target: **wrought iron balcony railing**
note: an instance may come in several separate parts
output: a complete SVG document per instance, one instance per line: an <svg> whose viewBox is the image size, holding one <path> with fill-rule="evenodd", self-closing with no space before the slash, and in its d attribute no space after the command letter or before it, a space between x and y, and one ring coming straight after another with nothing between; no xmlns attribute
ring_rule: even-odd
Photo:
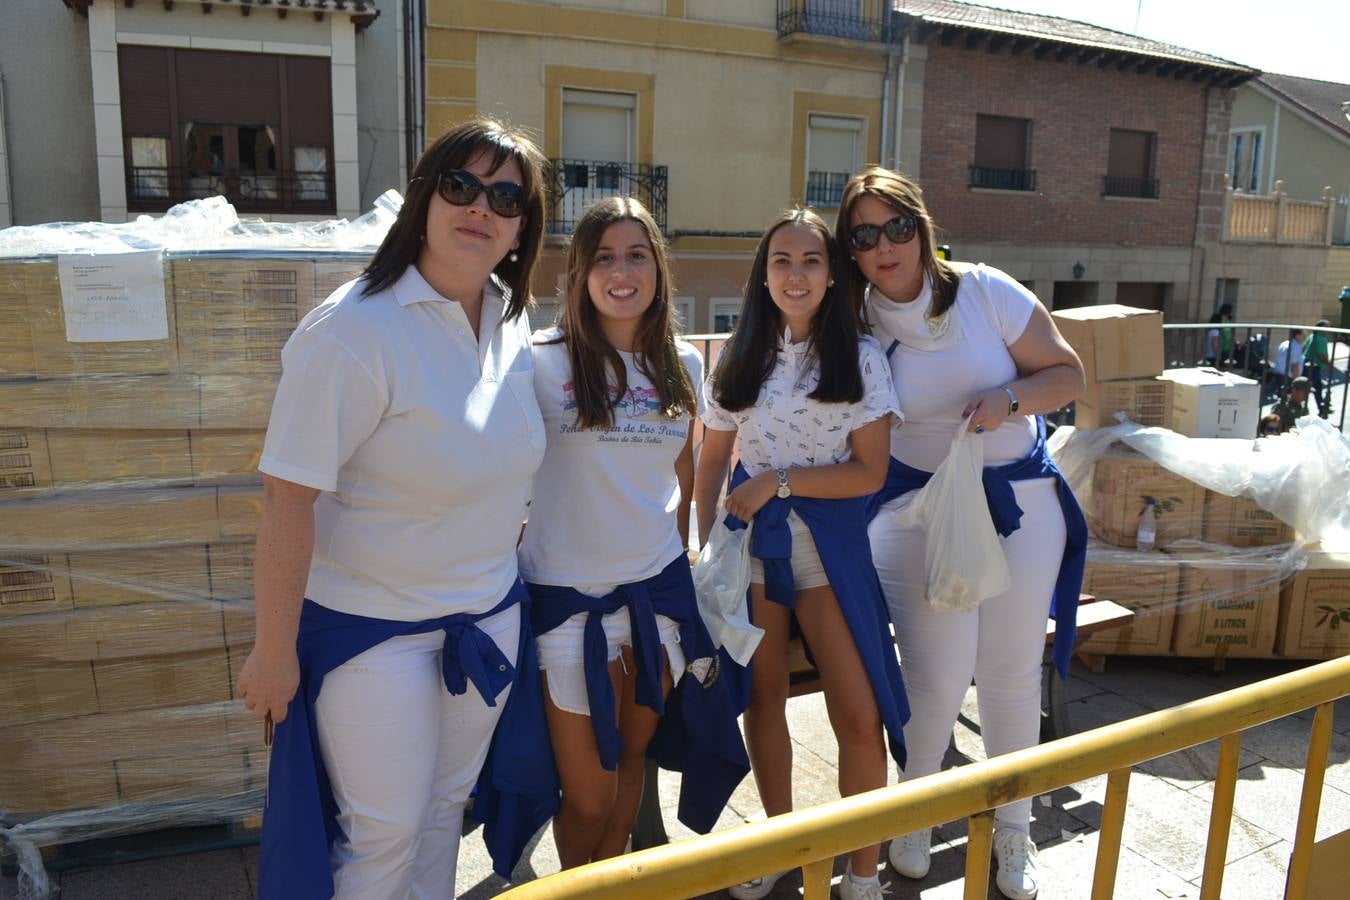
<svg viewBox="0 0 1350 900"><path fill-rule="evenodd" d="M850 173L814 171L808 172L805 202L808 207L823 208L834 208L839 206L845 186L850 177Z"/></svg>
<svg viewBox="0 0 1350 900"><path fill-rule="evenodd" d="M1103 196L1157 199L1160 195L1160 183L1158 179L1149 177L1123 176L1104 175Z"/></svg>
<svg viewBox="0 0 1350 900"><path fill-rule="evenodd" d="M128 207L134 210L158 211L180 202L220 195L226 197L239 211L286 211L331 213L335 211L335 188L332 174L327 172L259 173L225 173L197 174L184 167L149 167L127 166L126 173Z"/></svg>
<svg viewBox="0 0 1350 900"><path fill-rule="evenodd" d="M663 232L667 226L667 195L668 171L666 166L606 161L570 159L550 159L547 168L547 179L549 210L548 232L554 234L570 234L585 208L595 201L608 196L631 196L637 198L651 213Z"/></svg>
<svg viewBox="0 0 1350 900"><path fill-rule="evenodd" d="M982 167L971 165L970 170L970 187L1014 191L1036 191L1036 174L1035 170Z"/></svg>
<svg viewBox="0 0 1350 900"><path fill-rule="evenodd" d="M885 18L886 0L777 0L777 28L780 38L796 34L804 34L872 42L890 42L896 39L899 30Z"/></svg>

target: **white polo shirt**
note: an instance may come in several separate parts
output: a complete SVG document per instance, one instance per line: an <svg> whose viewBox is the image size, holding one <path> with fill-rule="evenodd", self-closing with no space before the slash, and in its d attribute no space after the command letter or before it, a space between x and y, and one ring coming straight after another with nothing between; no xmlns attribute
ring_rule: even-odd
<svg viewBox="0 0 1350 900"><path fill-rule="evenodd" d="M696 347L677 340L678 355L695 389L697 409L678 419L666 418L653 383L636 368L633 353L619 351L626 367L627 394L615 408L613 427L579 429L570 360L564 343L559 328L538 331L534 338L535 389L546 427L548 450L535 482L529 521L519 555L522 577L533 583L568 586L593 594L654 576L685 551L678 530L677 513L681 496L674 463L687 444L693 415L702 412L703 361Z"/></svg>
<svg viewBox="0 0 1350 900"><path fill-rule="evenodd" d="M305 317L282 351L283 373L274 403L259 469L266 474L323 491L315 505L316 540L306 596L322 606L343 612L399 621L418 621L453 613L487 611L502 599L517 576L515 547L533 476L545 447L543 424L534 395L528 323L524 314L511 323L500 320L506 306L498 285L490 281L485 293L478 340L460 304L443 299L412 265L393 287L362 298L359 280L346 284Z"/></svg>

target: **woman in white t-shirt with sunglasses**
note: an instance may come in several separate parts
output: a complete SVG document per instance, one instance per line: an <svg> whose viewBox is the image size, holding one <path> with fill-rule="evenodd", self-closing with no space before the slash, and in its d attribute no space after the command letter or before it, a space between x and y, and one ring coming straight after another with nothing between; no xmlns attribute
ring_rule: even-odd
<svg viewBox="0 0 1350 900"><path fill-rule="evenodd" d="M977 683L982 737L990 757L1036 744L1039 735L1042 660L1046 619L1053 609L1058 623L1054 656L1062 674L1067 671L1086 546L1086 524L1075 499L1045 451L1043 425L1037 414L1056 410L1083 393L1082 365L1036 297L1003 272L983 266L955 266L936 257L933 225L916 184L900 173L871 167L846 183L835 230L855 264L854 303L887 355L905 424L890 433L890 467L869 532L873 556L895 627L912 713L904 734L910 757L902 772L906 780L937 772L971 678ZM1012 588L968 613L935 609L925 597L925 531L898 525L891 514L905 506L945 457L962 422L983 441L986 494L1012 577ZM1029 836L1031 801L1027 799L997 809L994 840L1000 892L1014 900L1030 900L1038 891L1034 845ZM920 879L929 869L930 830L893 839L888 856L899 874Z"/></svg>

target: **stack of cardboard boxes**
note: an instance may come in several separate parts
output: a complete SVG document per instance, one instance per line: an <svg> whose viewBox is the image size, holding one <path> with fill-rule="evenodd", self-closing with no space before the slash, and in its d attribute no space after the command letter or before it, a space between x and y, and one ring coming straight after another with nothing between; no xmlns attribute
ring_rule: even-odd
<svg viewBox="0 0 1350 900"><path fill-rule="evenodd" d="M58 264L50 258L0 260L0 759L0 818L32 820L57 811L85 810L81 825L136 820L159 827L177 821L210 821L257 811L266 777L259 730L233 700L233 685L252 638L251 549L262 499L257 464L280 366L279 351L302 316L365 266L364 255L236 253L169 256L163 263L163 295L169 335L161 340L80 342L68 340ZM160 811L146 817L145 802Z"/></svg>
<svg viewBox="0 0 1350 900"><path fill-rule="evenodd" d="M1093 537L1083 590L1137 611L1133 625L1087 639L1080 649L1087 654L1168 655L1208 657L1329 656L1350 650L1350 630L1342 636L1335 622L1350 593L1350 557L1314 553L1309 568L1282 588L1281 552L1259 550L1294 541L1294 530L1250 499L1221 496L1168 470L1144 456L1117 443L1096 460L1090 487L1081 498ZM1079 428L1111 427L1119 410L1139 424L1168 428L1188 437L1254 440L1259 416L1259 385L1254 381L1209 369L1163 369L1162 314L1120 306L1098 306L1054 312L1058 328L1083 361L1088 382L1086 395L1075 404L1075 421ZM1135 549L1139 521L1150 499L1157 519L1156 551L1144 552ZM1200 540L1224 549L1203 551L1175 546L1185 540ZM1350 626L1350 609L1341 621Z"/></svg>

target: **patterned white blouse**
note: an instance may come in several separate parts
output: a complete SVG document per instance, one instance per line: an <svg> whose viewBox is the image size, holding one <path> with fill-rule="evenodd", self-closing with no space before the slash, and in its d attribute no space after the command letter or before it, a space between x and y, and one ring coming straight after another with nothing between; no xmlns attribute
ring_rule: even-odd
<svg viewBox="0 0 1350 900"><path fill-rule="evenodd" d="M827 403L808 398L819 382L819 365L809 364L806 342L791 344L786 335L780 344L775 365L753 406L736 412L727 411L714 399L711 374L705 386L706 407L701 419L709 429L738 432L737 444L741 462L751 476L771 469L813 467L845 462L851 458L849 433L890 413L895 415L894 426L904 421L892 383L891 371L878 341L869 335L858 338L859 363L865 392L858 403Z"/></svg>

